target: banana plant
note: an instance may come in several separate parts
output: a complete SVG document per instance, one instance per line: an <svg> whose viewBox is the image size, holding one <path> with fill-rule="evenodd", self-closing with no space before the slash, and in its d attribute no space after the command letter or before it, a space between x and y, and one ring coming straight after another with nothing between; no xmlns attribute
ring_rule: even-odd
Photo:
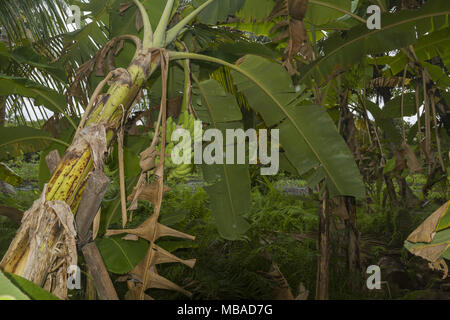
<svg viewBox="0 0 450 320"><path fill-rule="evenodd" d="M280 129L280 145L284 150L288 161L297 173L315 172L317 182L326 180L331 195L364 196L364 186L353 158L331 119L323 107L309 102L301 102L289 74L278 61L251 54L245 55L234 64L216 57L175 49L181 36L186 32L188 24L201 12L209 6L219 6L219 0L204 1L181 17L174 26L169 24L176 9L175 0L168 0L163 9L157 27L153 30L148 8L155 2L134 0L143 30L142 40L135 35L119 34L105 45L95 58L107 56L112 48L125 41L135 44L136 49L126 66L113 69L98 85L85 109L85 114L78 125L75 137L62 158L40 197L25 215L23 222L8 251L0 263L2 269L26 278L41 286L48 287L64 296L65 287L64 276L57 282L56 289L47 276L57 262L66 267L77 258L74 251L73 215L77 213L90 177L103 171L103 156L116 138L134 105L140 101L142 89L157 72L162 74L161 106L152 144L141 156L142 172L135 190L145 185L146 173L151 171L155 182L147 191L156 212L137 229L109 230L106 235L114 235L124 233L133 234L150 242L146 256L130 273L140 276L140 281L128 281L130 298L146 299L145 290L151 287L171 288L185 293L187 292L157 275L150 267L155 263L156 256L167 262L181 262L192 267L194 262L180 260L157 246L154 241L163 235L172 235L192 239L194 238L158 224L157 220L164 190L164 166L145 166L145 160L155 160L155 150L158 145L160 161L165 159L167 78L169 62L186 61L197 61L229 68L232 72L233 83L241 94L245 96L250 107L261 116L268 128ZM248 169L223 165L204 169L207 177L209 169L215 178L208 189L213 202L212 206L221 234L228 239L239 239L249 226L244 218L245 208L241 208L241 200L249 201ZM203 101L204 115L201 119L211 126L222 130L235 125L227 118L222 109L232 106L235 114L234 123L242 120L233 97L227 93L213 80L196 79L196 75L186 70L186 80L193 79L195 84L191 85L186 81L184 94L193 87ZM104 94L100 93L109 81L109 87ZM140 198L137 191L132 200ZM93 62L89 67L91 71L96 66ZM194 106L194 110L200 112L199 105ZM39 223L44 218L47 224ZM60 274L61 266L56 272Z"/></svg>

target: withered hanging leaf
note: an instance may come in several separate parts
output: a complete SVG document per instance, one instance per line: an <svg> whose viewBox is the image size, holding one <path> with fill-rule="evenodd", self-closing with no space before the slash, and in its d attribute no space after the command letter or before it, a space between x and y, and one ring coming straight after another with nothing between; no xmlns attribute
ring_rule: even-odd
<svg viewBox="0 0 450 320"><path fill-rule="evenodd" d="M288 0L288 7L289 15L293 18L297 20L302 20L305 16L307 8L308 0Z"/></svg>
<svg viewBox="0 0 450 320"><path fill-rule="evenodd" d="M448 269L444 259L450 259L450 216L447 214L449 210L450 201L449 201L431 215L427 220L409 236L404 245L410 252L427 260L430 262L430 268L439 270L444 272L444 278L446 278L448 273Z"/></svg>
<svg viewBox="0 0 450 320"><path fill-rule="evenodd" d="M157 216L153 214L152 216L145 221L137 228L133 229L129 229L109 230L106 232L106 236L110 236L115 235L127 233L136 235L140 237L149 241L152 241L165 236L170 236L178 238L182 238L186 239L195 240L195 237L173 229L163 225L157 222Z"/></svg>
<svg viewBox="0 0 450 320"><path fill-rule="evenodd" d="M155 160L158 153L157 152L155 147L154 146L150 146L150 147L140 153L140 166L143 172L147 172L155 167Z"/></svg>
<svg viewBox="0 0 450 320"><path fill-rule="evenodd" d="M309 295L309 292L305 287L303 283L300 283L299 288L298 294L295 298L295 300L307 300Z"/></svg>
<svg viewBox="0 0 450 320"><path fill-rule="evenodd" d="M433 239L436 233L439 224L442 218L448 213L449 209L450 201L448 201L430 216L415 230L408 236L407 241L414 243L424 242L425 243L430 243Z"/></svg>
<svg viewBox="0 0 450 320"><path fill-rule="evenodd" d="M309 59L313 58L312 57L311 52L311 48L305 26L302 20L291 19L289 26L289 34L290 36L288 44L285 54L287 54L287 59L291 60L299 53L300 53Z"/></svg>
<svg viewBox="0 0 450 320"><path fill-rule="evenodd" d="M267 20L272 20L275 18L288 15L289 11L288 10L288 4L287 0L278 0L275 5L272 11L266 19Z"/></svg>
<svg viewBox="0 0 450 320"><path fill-rule="evenodd" d="M274 288L272 292L274 300L294 300L294 297L287 281L278 266L274 261L272 265L272 269L270 272L266 273L266 277L267 277L272 280L276 283L276 287Z"/></svg>
<svg viewBox="0 0 450 320"><path fill-rule="evenodd" d="M138 12L137 10L135 25L137 31L139 32L143 27L143 21L142 16L139 10Z"/></svg>
<svg viewBox="0 0 450 320"><path fill-rule="evenodd" d="M122 14L128 9L134 5L135 4L131 1L132 2L121 3L119 9L119 14Z"/></svg>
<svg viewBox="0 0 450 320"><path fill-rule="evenodd" d="M192 293L179 286L165 278L152 271L148 271L148 279L146 285L146 289L152 288L165 289L177 291L184 294L189 297L192 297Z"/></svg>
<svg viewBox="0 0 450 320"><path fill-rule="evenodd" d="M284 61L283 66L285 66L291 75L296 72L292 64L292 60L299 54L309 61L312 60L312 49L303 20L306 13L308 1L306 0L282 0L277 2L274 8L268 18L269 21L279 17L285 17L284 20L277 22L271 30L271 33L280 32L273 39L273 41L280 41L286 38L289 38L287 46L283 56ZM287 30L282 30L287 26L288 26Z"/></svg>
<svg viewBox="0 0 450 320"><path fill-rule="evenodd" d="M93 71L95 76L99 76L104 77L106 73L106 66L110 67L114 65L113 56L108 54L113 51L115 56L118 52L123 46L123 37L115 37L109 41L95 54L93 58L87 61L79 67L76 71L74 80L70 86L68 90L69 96L78 97L86 100L86 96L83 94L84 92L82 85L83 81L84 82L89 78ZM86 105L88 101L84 101ZM85 84L87 87L88 83Z"/></svg>
<svg viewBox="0 0 450 320"><path fill-rule="evenodd" d="M183 260L179 258L160 247L154 244L152 249L153 253L149 250L146 255L144 259L130 271L130 274L135 275L142 279L146 265L147 262L149 262L149 268L154 268L157 264L170 263L181 263L191 268L193 268L196 262L196 259ZM151 257L149 256L151 253Z"/></svg>
<svg viewBox="0 0 450 320"><path fill-rule="evenodd" d="M162 248L156 245L152 246L156 252L155 257L155 264L159 264L168 263L178 262L183 264L191 268L193 268L196 262L196 259L192 259L184 260L179 258Z"/></svg>
<svg viewBox="0 0 450 320"><path fill-rule="evenodd" d="M146 200L150 202L155 205L157 201L158 195L159 186L157 182L153 182L152 184L144 184L139 191L139 193L136 187L134 188L132 194L129 195L127 199L128 201L132 201L135 197L136 193L138 192L137 200ZM165 194L171 190L168 186L164 185L163 195L164 194Z"/></svg>
<svg viewBox="0 0 450 320"><path fill-rule="evenodd" d="M151 289L149 288L165 289L177 291L184 294L190 298L193 294L186 290L165 278L161 276L151 267L147 272L147 279L144 290ZM144 266L146 259L144 259L139 266L142 266L139 268L135 268L131 273L135 275L143 282L144 272L143 266Z"/></svg>
<svg viewBox="0 0 450 320"><path fill-rule="evenodd" d="M125 299L128 300L139 300L140 298L140 293L142 286L143 285L135 282L136 281L130 280L126 282L129 290L125 295ZM144 296L144 300L154 300L153 298L145 294Z"/></svg>
<svg viewBox="0 0 450 320"><path fill-rule="evenodd" d="M402 148L404 153L404 157L406 158L408 169L409 167L410 173L416 173L423 172L423 168L415 154L412 150L410 146L405 142L402 143Z"/></svg>
<svg viewBox="0 0 450 320"><path fill-rule="evenodd" d="M444 259L441 259L432 263L429 263L429 267L433 270L443 271L443 278L441 279L446 279L448 276L449 269Z"/></svg>
<svg viewBox="0 0 450 320"><path fill-rule="evenodd" d="M434 263L435 262L440 260L441 258L442 253L446 251L446 250L449 245L449 243L445 243L441 244L433 245L422 246L412 247L410 248L410 252L429 261Z"/></svg>

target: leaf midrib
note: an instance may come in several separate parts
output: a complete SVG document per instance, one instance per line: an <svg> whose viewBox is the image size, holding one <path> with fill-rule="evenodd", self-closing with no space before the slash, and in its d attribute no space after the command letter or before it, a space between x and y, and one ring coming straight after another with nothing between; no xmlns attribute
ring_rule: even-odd
<svg viewBox="0 0 450 320"><path fill-rule="evenodd" d="M313 147L311 142L310 142L291 116L278 100L275 98L271 92L251 75L251 74L235 65L214 57L206 56L200 54L177 52L171 52L172 58L186 58L202 60L208 61L224 65L240 73L246 77L258 86L279 108L284 114L287 119L292 123L294 127L303 138L308 146L315 156L318 161L322 164L324 169L327 173L328 177L332 180L335 186L341 194L344 194L343 190L338 186L330 171L316 151Z"/></svg>

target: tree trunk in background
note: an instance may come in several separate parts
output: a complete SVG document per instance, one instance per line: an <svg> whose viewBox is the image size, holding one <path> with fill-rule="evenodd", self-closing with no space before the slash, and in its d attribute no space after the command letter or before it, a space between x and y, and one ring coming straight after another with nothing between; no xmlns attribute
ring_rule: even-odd
<svg viewBox="0 0 450 320"><path fill-rule="evenodd" d="M330 212L338 218L334 225L336 230L335 234L337 239L336 244L337 248L336 252L340 252L346 262L345 270L351 274L355 275L359 274L361 270L360 251L359 243L360 241L360 234L357 226L356 209L356 202L354 197L341 196L336 198L331 201ZM354 157L357 161L360 157L359 145L356 136L356 127L354 121L354 116L348 108L348 95L349 91L348 88L340 98L341 122L342 135Z"/></svg>
<svg viewBox="0 0 450 320"><path fill-rule="evenodd" d="M326 190L323 195L322 205L319 211L319 236L318 240L319 250L318 264L316 284L316 300L328 300L329 296L329 262L330 258L329 241L329 204L328 193Z"/></svg>
<svg viewBox="0 0 450 320"><path fill-rule="evenodd" d="M397 178L397 181L399 185L399 192L402 199L402 203L408 207L412 207L417 205L419 203L419 199L418 198L413 192L409 186L405 178L401 177L402 178Z"/></svg>
<svg viewBox="0 0 450 320"><path fill-rule="evenodd" d="M384 175L384 177L387 189L388 195L391 201L391 205L392 203L394 205L398 203L397 196L395 191L395 187L391 177L387 176L389 175Z"/></svg>

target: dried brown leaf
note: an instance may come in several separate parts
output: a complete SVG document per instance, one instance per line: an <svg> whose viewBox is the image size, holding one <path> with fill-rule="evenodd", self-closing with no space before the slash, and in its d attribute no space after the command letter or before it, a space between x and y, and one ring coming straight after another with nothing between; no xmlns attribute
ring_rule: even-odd
<svg viewBox="0 0 450 320"><path fill-rule="evenodd" d="M404 157L406 158L408 169L409 167L410 172L414 174L415 173L423 172L423 168L421 164L415 154L410 147L406 142L402 142L402 148L404 153Z"/></svg>
<svg viewBox="0 0 450 320"><path fill-rule="evenodd" d="M153 241L161 237L166 236L195 240L195 237L168 227L156 222L157 216L153 214L152 216L145 221L137 228L133 229L129 229L109 230L106 232L106 236L110 236L115 235L127 233L136 235L140 237L149 241Z"/></svg>
<svg viewBox="0 0 450 320"><path fill-rule="evenodd" d="M449 244L447 243L442 243L444 244L422 246L420 247L413 247L410 249L411 253L412 253L429 261L433 263L440 260L441 258L442 253L448 248Z"/></svg>
<svg viewBox="0 0 450 320"><path fill-rule="evenodd" d="M139 32L143 27L143 21L142 16L139 10L138 12L137 10L135 25L137 31Z"/></svg>
<svg viewBox="0 0 450 320"><path fill-rule="evenodd" d="M303 20L304 17L306 13L307 9L308 0L288 0L288 11L290 16L294 19L299 20Z"/></svg>
<svg viewBox="0 0 450 320"><path fill-rule="evenodd" d="M158 195L159 185L156 181L151 184L145 184L141 186L141 191L140 189L137 198L139 200L145 200L151 202L152 204L156 204ZM132 201L135 197L138 191L136 187L133 190L132 194L131 194L127 197L128 201ZM170 191L171 190L169 186L164 185L164 189L163 192L164 194Z"/></svg>
<svg viewBox="0 0 450 320"><path fill-rule="evenodd" d="M276 287L274 288L272 292L273 298L275 300L294 300L294 297L288 283L286 279L275 262L273 262L272 265L272 270L264 275L270 279L274 282L276 283Z"/></svg>
<svg viewBox="0 0 450 320"><path fill-rule="evenodd" d="M299 292L297 296L296 295L295 300L307 300L309 295L309 292L305 287L303 283L300 283L299 288Z"/></svg>
<svg viewBox="0 0 450 320"><path fill-rule="evenodd" d="M425 243L429 243L434 239L435 231L439 223L440 219L444 216L447 211L449 204L450 206L450 201L448 201L431 215L415 230L408 236L407 241L414 243L422 242ZM434 259L429 261L435 261Z"/></svg>
<svg viewBox="0 0 450 320"><path fill-rule="evenodd" d="M150 147L143 151L140 155L140 166L143 172L147 172L155 167L155 162L157 154L157 152L155 146L150 146Z"/></svg>
<svg viewBox="0 0 450 320"><path fill-rule="evenodd" d="M61 158L58 151L56 150L52 150L45 158L47 166L49 169L51 176L56 169L58 165L61 160Z"/></svg>

